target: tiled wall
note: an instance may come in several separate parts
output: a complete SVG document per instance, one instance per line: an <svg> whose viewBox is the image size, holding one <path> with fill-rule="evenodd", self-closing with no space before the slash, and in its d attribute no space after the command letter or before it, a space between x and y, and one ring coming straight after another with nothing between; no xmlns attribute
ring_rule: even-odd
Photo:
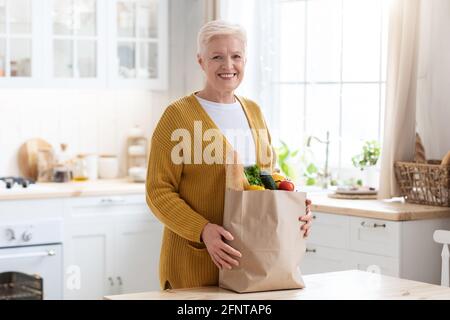
<svg viewBox="0 0 450 320"><path fill-rule="evenodd" d="M31 138L38 137L48 141L56 149L62 141L68 144L70 153L112 153L118 155L121 163L121 175L125 174L125 159L126 139L128 130L135 125L140 125L150 137L155 120L152 116L152 109L156 110L154 117L158 117L165 104L164 98L147 91L86 91L42 90L2 90L0 92L0 176L19 174L17 159L17 152L22 143Z"/></svg>

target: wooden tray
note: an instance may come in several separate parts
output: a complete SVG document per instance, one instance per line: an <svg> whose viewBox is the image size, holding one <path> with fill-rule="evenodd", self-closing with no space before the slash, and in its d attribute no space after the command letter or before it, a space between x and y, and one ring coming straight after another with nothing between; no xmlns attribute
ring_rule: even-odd
<svg viewBox="0 0 450 320"><path fill-rule="evenodd" d="M342 194L332 193L327 195L329 196L327 197L338 199L377 199L377 194Z"/></svg>

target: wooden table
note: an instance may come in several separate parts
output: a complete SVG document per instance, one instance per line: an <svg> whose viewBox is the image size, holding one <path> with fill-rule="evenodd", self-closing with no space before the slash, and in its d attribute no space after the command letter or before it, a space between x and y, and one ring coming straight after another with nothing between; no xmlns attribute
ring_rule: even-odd
<svg viewBox="0 0 450 320"><path fill-rule="evenodd" d="M216 287L205 287L185 289L177 289L110 296L104 298L110 300L215 300L278 300L328 300L332 299L345 300L371 300L384 299L388 300L409 299L440 299L450 300L450 288L414 281L397 278L356 270L345 271L308 275L304 276L306 288L298 290L287 290L253 293L240 294Z"/></svg>

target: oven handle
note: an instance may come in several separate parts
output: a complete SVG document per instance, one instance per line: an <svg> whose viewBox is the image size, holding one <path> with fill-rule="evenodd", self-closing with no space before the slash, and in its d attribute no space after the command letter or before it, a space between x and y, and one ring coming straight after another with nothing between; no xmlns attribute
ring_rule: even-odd
<svg viewBox="0 0 450 320"><path fill-rule="evenodd" d="M46 250L48 251L35 252L19 254L5 255L0 255L0 260L12 259L19 258L40 257L53 256L57 255L56 254L55 250Z"/></svg>

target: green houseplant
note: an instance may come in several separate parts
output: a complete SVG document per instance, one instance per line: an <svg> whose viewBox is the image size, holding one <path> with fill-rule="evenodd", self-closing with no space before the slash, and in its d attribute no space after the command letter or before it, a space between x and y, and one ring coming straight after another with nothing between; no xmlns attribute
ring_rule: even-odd
<svg viewBox="0 0 450 320"><path fill-rule="evenodd" d="M378 183L377 171L375 167L379 159L381 152L380 146L377 140L371 140L370 141L366 141L363 145L361 153L352 157L352 162L355 167L360 169L364 174L363 180L365 185L369 187L376 188Z"/></svg>
<svg viewBox="0 0 450 320"><path fill-rule="evenodd" d="M287 144L283 141L279 141L281 142L281 146L276 149L277 161L281 171L287 177L293 180L296 180L298 173L296 168L292 162L297 157L299 153L299 149L291 150Z"/></svg>
<svg viewBox="0 0 450 320"><path fill-rule="evenodd" d="M380 154L380 147L378 141L374 140L365 142L362 148L362 152L359 154L352 157L352 162L355 167L363 170L368 167L374 166L377 164Z"/></svg>
<svg viewBox="0 0 450 320"><path fill-rule="evenodd" d="M276 148L277 160L278 165L283 174L291 180L296 181L300 176L305 179L304 183L308 186L312 186L318 184L318 178L320 174L318 167L312 161L308 161L306 153L300 154L300 149L291 150L291 149L284 141L280 141L282 146Z"/></svg>

